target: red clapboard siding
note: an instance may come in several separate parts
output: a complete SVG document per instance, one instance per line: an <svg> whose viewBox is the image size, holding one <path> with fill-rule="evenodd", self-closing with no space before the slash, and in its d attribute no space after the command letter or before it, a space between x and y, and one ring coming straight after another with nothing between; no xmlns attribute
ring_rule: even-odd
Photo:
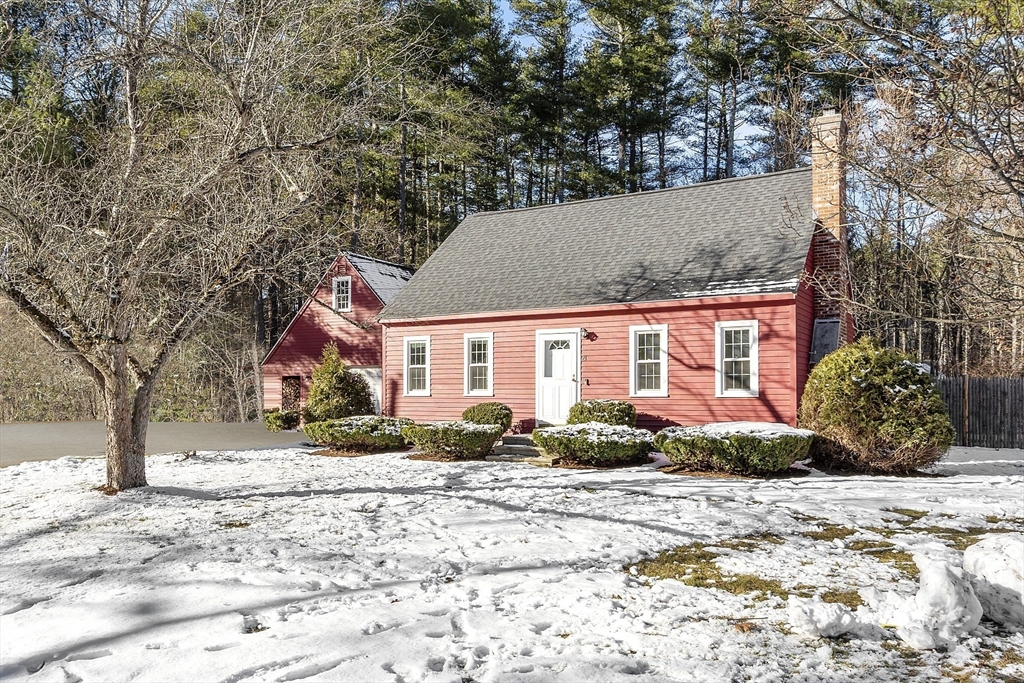
<svg viewBox="0 0 1024 683"><path fill-rule="evenodd" d="M814 290L806 278L802 278L796 296L795 311L796 346L795 385L796 389L794 410L798 409L809 372L809 363L814 321ZM813 273L813 249L808 255L803 272L807 274ZM852 324L848 329L852 329Z"/></svg>
<svg viewBox="0 0 1024 683"><path fill-rule="evenodd" d="M592 340L581 340L583 398L605 398L629 400L636 406L642 426L653 427L668 423L691 424L718 421L747 420L795 423L796 411L795 391L800 372L796 357L798 320L793 294L690 300L685 302L610 306L605 309L581 311L573 309L450 320L388 323L385 327L384 413L420 420L458 419L467 406L486 400L503 401L513 409L516 421L533 422L535 406L535 330L585 327L592 335ZM715 321L759 320L759 396L755 398L715 398ZM629 398L629 325L668 324L668 368L669 396L665 398ZM469 332L494 332L494 398L463 397L463 334ZM427 397L403 397L403 337L426 335L431 337L431 395Z"/></svg>
<svg viewBox="0 0 1024 683"><path fill-rule="evenodd" d="M381 366L381 326L375 323L364 328L354 324L370 320L381 311L383 304L344 257L339 258L320 282L312 299L306 302L263 364L263 390L264 408L281 407L282 377L297 376L302 378L301 401L305 401L308 390L308 378L321 357L323 347L332 342L337 344L342 358L347 364L355 366ZM352 311L339 315L328 308L332 302L332 277L351 276ZM320 305L316 300L324 302L327 306Z"/></svg>

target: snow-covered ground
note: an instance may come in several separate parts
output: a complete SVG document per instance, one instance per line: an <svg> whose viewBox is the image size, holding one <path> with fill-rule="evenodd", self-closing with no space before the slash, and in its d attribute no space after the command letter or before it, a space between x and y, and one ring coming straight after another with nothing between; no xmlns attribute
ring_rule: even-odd
<svg viewBox="0 0 1024 683"><path fill-rule="evenodd" d="M679 477L660 473L652 466L607 471L543 469L524 464L422 462L396 454L327 459L299 449L150 456L148 488L108 497L92 489L104 479L103 461L68 458L0 470L0 678L4 681L439 681L818 681L933 680L973 673L978 681L1024 678L1024 637L985 623L948 652L910 650L887 629L832 640L799 635L784 601L638 577L622 568L671 547L772 532L784 541L720 549L720 567L812 591L861 589L908 597L917 591L917 580L851 546L853 540L887 537L896 547L959 565L961 553L945 544L934 529L1020 527L1024 497L1024 456L1018 451L958 451L937 468L942 478L837 477L820 475L765 481ZM803 534L827 529L825 522L859 529L846 539L819 540ZM886 510L893 508L927 511L919 520Z"/></svg>

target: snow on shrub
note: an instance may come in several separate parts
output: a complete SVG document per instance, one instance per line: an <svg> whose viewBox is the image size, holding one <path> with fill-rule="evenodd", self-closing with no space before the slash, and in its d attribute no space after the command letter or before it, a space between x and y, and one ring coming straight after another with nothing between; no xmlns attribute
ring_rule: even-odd
<svg viewBox="0 0 1024 683"><path fill-rule="evenodd" d="M406 442L401 433L403 427L413 424L412 420L405 418L399 418L375 416L357 416L341 419L307 423L303 426L302 430L310 440L321 446L343 449L362 450L385 450L405 447Z"/></svg>
<svg viewBox="0 0 1024 683"><path fill-rule="evenodd" d="M874 340L865 339L841 348L825 357L811 372L803 394L799 417L800 426L813 430L816 436L812 445L812 457L822 464L861 471L890 472L909 472L938 461L953 442L954 432L942 400L930 375L900 350L881 348Z"/></svg>
<svg viewBox="0 0 1024 683"><path fill-rule="evenodd" d="M465 410L462 415L462 420L479 424L489 424L500 425L502 428L502 433L508 431L511 426L513 417L513 412L509 406L499 402L485 402L470 407Z"/></svg>
<svg viewBox="0 0 1024 683"><path fill-rule="evenodd" d="M365 377L348 369L340 356L337 346L332 343L324 346L321 363L313 370L309 393L304 412L305 422L311 423L354 416L372 414L375 410L370 386Z"/></svg>
<svg viewBox="0 0 1024 683"><path fill-rule="evenodd" d="M277 408L272 409L268 409L264 411L264 422L266 429L272 432L279 432L286 429L294 429L299 426L300 416L298 411L282 411Z"/></svg>
<svg viewBox="0 0 1024 683"><path fill-rule="evenodd" d="M650 432L621 425L611 425L595 421L587 423L537 429L533 431L532 437L535 443L552 455L574 464L589 465L603 465L628 464L643 461L645 457L653 448L653 439Z"/></svg>
<svg viewBox="0 0 1024 683"><path fill-rule="evenodd" d="M673 462L695 470L734 472L752 474L762 474L788 469L793 462L807 457L814 434L808 430L793 428L783 424L751 422L728 422L686 427L668 427L654 436L655 446Z"/></svg>
<svg viewBox="0 0 1024 683"><path fill-rule="evenodd" d="M578 402L571 407L568 414L567 423L571 425L595 422L611 425L621 425L629 427L635 427L636 421L636 410L632 403L625 401L602 399L592 399Z"/></svg>
<svg viewBox="0 0 1024 683"><path fill-rule="evenodd" d="M460 460L478 458L487 455L503 432L500 425L488 424L480 424L464 421L449 421L409 425L402 428L401 433L404 438L412 443L423 453L447 460Z"/></svg>

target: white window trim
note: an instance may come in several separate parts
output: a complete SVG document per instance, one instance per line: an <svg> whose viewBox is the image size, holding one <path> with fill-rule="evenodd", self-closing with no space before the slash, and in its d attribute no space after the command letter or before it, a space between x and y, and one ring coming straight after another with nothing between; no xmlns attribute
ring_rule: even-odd
<svg viewBox="0 0 1024 683"><path fill-rule="evenodd" d="M759 347L758 343L759 329L759 320L738 320L736 321L719 321L715 323L715 376L716 380L715 391L715 396L720 398L741 397L747 398L759 396L759 374L758 369ZM733 329L747 329L751 330L750 351L750 359L751 387L749 391L738 389L724 390L724 346L725 340L724 331Z"/></svg>
<svg viewBox="0 0 1024 683"><path fill-rule="evenodd" d="M494 345L493 332L485 333L464 333L464 396L494 396L494 379L493 375L494 351ZM487 368L488 376L488 390L470 390L470 340L486 339L488 343L488 361Z"/></svg>
<svg viewBox="0 0 1024 683"><path fill-rule="evenodd" d="M629 397L668 397L668 324L657 325L629 326L630 339L629 346L630 351L629 356L630 363L629 372L630 390ZM637 338L639 334L646 332L658 332L661 336L660 362L661 368L661 390L648 390L638 391L636 371L637 361Z"/></svg>
<svg viewBox="0 0 1024 683"><path fill-rule="evenodd" d="M430 336L412 336L403 338L403 396L431 396L431 351ZM416 342L425 342L426 346L426 386L425 390L420 390L410 391L408 386L409 372L409 345Z"/></svg>
<svg viewBox="0 0 1024 683"><path fill-rule="evenodd" d="M332 279L332 308L337 312L350 312L352 309L352 286L351 282L352 278L349 276L339 276ZM339 307L338 303L337 286L339 281L346 281L348 285L348 307Z"/></svg>

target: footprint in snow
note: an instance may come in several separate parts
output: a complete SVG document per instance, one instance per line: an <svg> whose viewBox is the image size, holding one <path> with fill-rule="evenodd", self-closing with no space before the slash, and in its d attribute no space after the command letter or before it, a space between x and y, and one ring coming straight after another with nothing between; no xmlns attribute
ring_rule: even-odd
<svg viewBox="0 0 1024 683"><path fill-rule="evenodd" d="M375 635L379 633L393 629L401 624L395 623L383 624L378 621L373 621L362 627L361 632L365 635Z"/></svg>
<svg viewBox="0 0 1024 683"><path fill-rule="evenodd" d="M108 649L100 649L96 650L86 651L71 654L64 659L69 662L75 661L92 660L110 656L112 655L112 651Z"/></svg>

